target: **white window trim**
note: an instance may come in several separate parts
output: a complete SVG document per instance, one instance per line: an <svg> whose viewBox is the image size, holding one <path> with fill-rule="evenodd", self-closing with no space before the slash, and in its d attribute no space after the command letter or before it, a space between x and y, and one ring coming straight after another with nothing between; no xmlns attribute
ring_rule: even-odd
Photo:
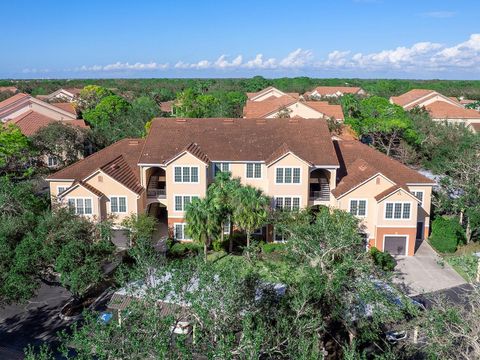
<svg viewBox="0 0 480 360"><path fill-rule="evenodd" d="M111 214L124 214L128 213L128 197L125 195L110 195L109 197L108 195L109 203L109 209ZM116 212L113 212L111 208L111 198L115 198L114 197L118 198L123 197L125 198L126 211L124 212L120 211ZM120 210L120 208L119 203L118 201L118 206Z"/></svg>
<svg viewBox="0 0 480 360"><path fill-rule="evenodd" d="M406 241L405 256L408 256L409 242L409 235L405 234L384 234L382 244L382 252L385 252L385 238L389 236L396 237L406 237Z"/></svg>
<svg viewBox="0 0 480 360"><path fill-rule="evenodd" d="M70 188L71 184L70 186L58 185L57 188L57 196L61 193L59 189L62 188L64 188L64 191Z"/></svg>
<svg viewBox="0 0 480 360"><path fill-rule="evenodd" d="M274 203L274 207L276 210L276 201L278 198L282 198L283 200L283 204L285 203L284 199L287 198L291 198L292 200L292 208L293 206L293 198L299 198L299 208L298 210L302 209L302 196L298 195L282 195L284 194L276 196L273 197ZM293 211L295 210L291 209L289 210ZM284 209L284 207L281 208Z"/></svg>
<svg viewBox="0 0 480 360"><path fill-rule="evenodd" d="M216 162L212 162L212 176L214 179L216 175L215 172L215 166L218 164L228 164L228 168L229 168L228 172L231 172L231 163L227 161L214 161ZM222 170L221 172L226 172Z"/></svg>
<svg viewBox="0 0 480 360"><path fill-rule="evenodd" d="M406 201L386 201L384 204L383 219L387 221L408 221L412 219L413 209L412 202ZM402 217L400 218L394 218L395 208L395 204L396 204L398 203L402 204L402 208L401 211ZM403 218L403 204L410 204L410 207L409 218ZM392 212L392 218L387 218L386 215L386 208L387 204L391 204L389 203L394 204Z"/></svg>
<svg viewBox="0 0 480 360"><path fill-rule="evenodd" d="M77 197L69 197L65 198L66 203L67 207L69 206L68 203L69 199L75 200L75 214L77 215L91 217L95 214L94 208L94 204L93 197L89 197L79 196ZM81 200L90 199L91 201L92 214L85 214L85 200L84 203L84 214L77 214L77 209L76 211L77 206L76 205L76 200L79 199L83 199Z"/></svg>
<svg viewBox="0 0 480 360"><path fill-rule="evenodd" d="M276 240L276 230L274 226L273 233L273 243L277 243L282 244L287 242L289 240L282 240L280 241ZM281 236L284 237L285 237L285 235Z"/></svg>
<svg viewBox="0 0 480 360"><path fill-rule="evenodd" d="M185 208L184 204L183 197L188 196L189 196L191 200L189 201L192 201L192 197L196 197L200 198L200 195L196 194L173 194L173 204L172 209L173 207L173 212L178 213L183 213L185 212ZM184 210L176 210L175 207L175 199L177 196L181 196L182 198L182 209Z"/></svg>
<svg viewBox="0 0 480 360"><path fill-rule="evenodd" d="M185 222L175 222L177 223L173 223L174 236L175 240L182 241L191 241L191 239L186 237L187 236L186 233L185 228L187 225L187 223ZM182 225L183 229L183 239L177 239L176 232L176 226L178 225Z"/></svg>
<svg viewBox="0 0 480 360"><path fill-rule="evenodd" d="M199 184L200 182L200 167L197 165L181 164L183 165L173 165L172 178L173 183L178 184ZM184 182L183 179L183 168L181 172L182 180L183 181L179 182L175 181L175 168L178 167L182 168L184 167L197 168L198 180L195 182L189 181L191 182ZM190 170L190 179L191 177L191 168Z"/></svg>
<svg viewBox="0 0 480 360"><path fill-rule="evenodd" d="M418 199L413 193L422 193L422 199L419 203L418 206L419 204L422 208L424 203L425 191L423 190L410 190L410 193L416 197Z"/></svg>
<svg viewBox="0 0 480 360"><path fill-rule="evenodd" d="M254 230L251 235L263 235L263 230L264 226L262 226L259 228ZM257 233L257 230L261 230L259 231Z"/></svg>
<svg viewBox="0 0 480 360"><path fill-rule="evenodd" d="M276 166L274 169L274 173L275 185L280 185L278 186L287 185L297 185L297 186L302 184L302 168L299 166ZM292 169L292 181L291 183L287 183L283 182L284 183L278 183L277 180L277 169L283 169L283 180L285 180L285 169L287 168ZM295 169L299 169L300 173L299 183L294 183L293 180L293 170Z"/></svg>
<svg viewBox="0 0 480 360"><path fill-rule="evenodd" d="M263 164L259 162L245 162L245 179L252 180L262 180L264 177L264 173ZM258 177L247 177L247 164L260 164L260 168L261 176L257 178ZM255 168L254 166L253 173L254 175L255 173Z"/></svg>
<svg viewBox="0 0 480 360"><path fill-rule="evenodd" d="M354 215L355 217L362 218L366 218L368 215L368 199L364 198L350 198L348 202L348 212L351 213L351 201L364 201L366 202L365 211L365 215Z"/></svg>

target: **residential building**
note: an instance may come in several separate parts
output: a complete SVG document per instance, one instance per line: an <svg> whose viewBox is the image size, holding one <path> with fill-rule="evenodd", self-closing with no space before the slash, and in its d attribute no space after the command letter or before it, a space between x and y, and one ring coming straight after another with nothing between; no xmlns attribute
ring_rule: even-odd
<svg viewBox="0 0 480 360"><path fill-rule="evenodd" d="M203 198L217 171L228 171L244 183L263 190L272 200L272 207L293 210L308 207L327 206L348 210L361 220L363 232L369 245L398 254L414 255L415 240L428 236L432 181L413 170L371 148L356 141L332 140L326 121L318 119L287 118L269 119L234 119L224 118L202 119L162 118L153 120L149 134L145 140L126 139L116 143L48 177L52 198L72 207L78 213L94 219L102 219L112 214L116 216L115 224L119 227L122 219L132 213L150 213L159 220L165 237L168 229L177 240L188 240L185 230L185 206L195 197ZM281 241L286 240L269 225L260 230L267 241Z"/></svg>
<svg viewBox="0 0 480 360"><path fill-rule="evenodd" d="M319 86L313 90L304 94L305 98L315 99L328 98L337 98L343 96L347 94L360 95L366 95L366 91L359 87L341 86Z"/></svg>
<svg viewBox="0 0 480 360"><path fill-rule="evenodd" d="M343 112L340 105L331 105L324 101L306 101L297 93L284 93L273 87L269 87L257 93L247 93L248 99L244 107L243 112L244 118L263 118L294 117L307 118L324 119L331 118L340 122L344 120Z"/></svg>
<svg viewBox="0 0 480 360"><path fill-rule="evenodd" d="M446 121L450 123L463 123L473 131L479 132L477 131L480 126L480 112L473 109L466 109L464 104L459 101L455 98L445 96L433 90L421 89L413 89L406 93L399 96L390 98L390 102L401 106L406 110L410 110L416 107L425 109L430 115L433 120L441 122Z"/></svg>
<svg viewBox="0 0 480 360"><path fill-rule="evenodd" d="M0 86L0 92L7 92L16 93L18 92L18 88L14 86Z"/></svg>
<svg viewBox="0 0 480 360"><path fill-rule="evenodd" d="M82 89L78 88L61 88L48 95L40 95L36 98L46 101L59 101L72 102L77 98L80 93Z"/></svg>

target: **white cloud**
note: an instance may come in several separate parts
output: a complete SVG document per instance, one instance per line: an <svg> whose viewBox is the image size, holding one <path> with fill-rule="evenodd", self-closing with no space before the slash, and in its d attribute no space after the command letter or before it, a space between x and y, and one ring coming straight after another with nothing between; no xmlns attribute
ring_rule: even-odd
<svg viewBox="0 0 480 360"><path fill-rule="evenodd" d="M314 59L312 50L298 48L282 58L267 57L260 53L253 58L247 59L241 54L233 57L223 54L215 60L204 59L197 62L185 62L181 60L171 66L167 63L139 63L117 62L105 65L82 66L74 70L80 72L163 71L168 69L181 70L204 70L208 69L217 70L268 70L272 69L285 71L291 69L323 69L357 71L376 72L394 71L398 72L423 74L428 72L447 71L458 69L474 71L480 70L480 34L472 34L469 39L452 46L448 46L433 42L419 42L409 46L401 46L391 49L385 49L370 53L354 52L347 50L332 50L324 59ZM24 73L34 73L40 71L35 69L25 69Z"/></svg>
<svg viewBox="0 0 480 360"><path fill-rule="evenodd" d="M452 11L430 11L432 12L421 13L420 15L424 17L435 18L439 19L440 18L450 18L455 16L456 14L456 12Z"/></svg>

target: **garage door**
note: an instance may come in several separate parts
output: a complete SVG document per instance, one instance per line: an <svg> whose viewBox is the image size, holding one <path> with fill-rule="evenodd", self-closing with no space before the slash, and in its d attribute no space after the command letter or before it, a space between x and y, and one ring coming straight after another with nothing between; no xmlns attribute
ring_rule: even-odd
<svg viewBox="0 0 480 360"><path fill-rule="evenodd" d="M384 251L388 252L393 255L406 255L407 240L407 236L385 236L384 241Z"/></svg>

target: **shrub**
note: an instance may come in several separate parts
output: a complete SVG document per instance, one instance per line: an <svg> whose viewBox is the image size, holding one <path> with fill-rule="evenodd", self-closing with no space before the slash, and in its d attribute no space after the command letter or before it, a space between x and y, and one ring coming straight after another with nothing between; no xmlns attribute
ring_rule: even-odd
<svg viewBox="0 0 480 360"><path fill-rule="evenodd" d="M217 239L212 242L212 249L216 252L217 252L228 249L228 239L225 238L223 242L222 241L221 239Z"/></svg>
<svg viewBox="0 0 480 360"><path fill-rule="evenodd" d="M183 257L189 255L197 255L204 250L201 244L194 243L190 242L175 242L173 244L169 250L169 255L173 257Z"/></svg>
<svg viewBox="0 0 480 360"><path fill-rule="evenodd" d="M442 253L452 253L456 251L457 247L460 243L464 243L466 239L464 231L457 218L450 218L438 217L433 221L432 226L432 232L430 236L430 244L438 251Z"/></svg>
<svg viewBox="0 0 480 360"><path fill-rule="evenodd" d="M387 252L383 252L379 251L376 247L372 247L370 250L370 254L375 264L385 271L393 271L395 267L396 263L394 257L393 259L392 255Z"/></svg>
<svg viewBox="0 0 480 360"><path fill-rule="evenodd" d="M272 243L265 243L261 245L262 252L267 254L270 253L284 250L285 248L285 244L281 243L274 243L270 242Z"/></svg>

